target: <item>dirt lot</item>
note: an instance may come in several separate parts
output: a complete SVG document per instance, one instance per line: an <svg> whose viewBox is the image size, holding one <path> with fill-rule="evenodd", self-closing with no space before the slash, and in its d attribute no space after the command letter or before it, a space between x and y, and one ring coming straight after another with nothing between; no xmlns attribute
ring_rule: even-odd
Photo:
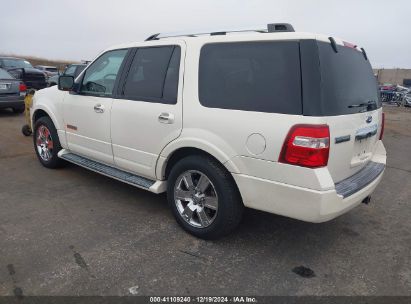
<svg viewBox="0 0 411 304"><path fill-rule="evenodd" d="M32 139L24 137L19 133L25 117L3 110L0 114L0 295L127 295L131 293L142 295L197 295L201 294L250 295L411 295L411 109L387 107L385 142L388 153L388 166L381 184L374 194L370 206L363 205L329 223L311 224L248 209L240 228L233 234L218 241L202 241L187 234L178 227L167 207L165 196L148 193L73 165L57 170L44 169L38 162L32 148ZM305 266L314 271L315 276L308 278L301 277L292 271L297 266Z"/></svg>

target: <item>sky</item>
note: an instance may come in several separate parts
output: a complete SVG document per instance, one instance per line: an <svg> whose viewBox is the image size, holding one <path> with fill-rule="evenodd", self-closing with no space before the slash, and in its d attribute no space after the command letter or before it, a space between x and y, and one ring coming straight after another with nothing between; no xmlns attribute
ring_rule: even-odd
<svg viewBox="0 0 411 304"><path fill-rule="evenodd" d="M297 31L319 33L341 38L365 48L373 67L398 68L411 68L411 0L280 0L168 0L0 0L0 53L42 57L50 59L71 60L79 61L93 59L99 52L112 45L143 40L153 33L166 32L246 28L260 28L268 23L281 22L291 23Z"/></svg>

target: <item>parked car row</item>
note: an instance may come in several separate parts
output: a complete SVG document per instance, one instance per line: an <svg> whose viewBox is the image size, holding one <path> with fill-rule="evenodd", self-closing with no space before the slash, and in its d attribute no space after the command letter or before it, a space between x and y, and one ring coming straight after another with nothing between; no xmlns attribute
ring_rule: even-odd
<svg viewBox="0 0 411 304"><path fill-rule="evenodd" d="M411 89L403 86L398 85L384 84L379 87L381 101L387 104L390 104L398 106L411 106Z"/></svg>
<svg viewBox="0 0 411 304"><path fill-rule="evenodd" d="M31 63L25 59L13 57L0 57L0 109L5 108L10 108L17 113L22 113L24 110L24 97L28 89L33 89L37 90L56 85L58 84L58 80L61 75L77 77L89 62L85 61L84 63L67 65L62 74L59 71L55 66L37 65L33 67Z"/></svg>
<svg viewBox="0 0 411 304"><path fill-rule="evenodd" d="M67 65L65 69L62 74L58 74L54 75L47 79L47 86L50 87L58 84L58 80L61 75L68 76L72 76L75 78L82 72L87 65L86 63L81 63L83 64L73 64Z"/></svg>

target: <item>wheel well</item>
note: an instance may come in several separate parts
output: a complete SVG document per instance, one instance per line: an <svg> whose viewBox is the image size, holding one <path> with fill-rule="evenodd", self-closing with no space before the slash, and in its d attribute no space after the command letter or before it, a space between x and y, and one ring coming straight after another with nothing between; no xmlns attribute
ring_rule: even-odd
<svg viewBox="0 0 411 304"><path fill-rule="evenodd" d="M169 158L167 162L165 173L165 179L167 179L173 166L179 161L184 158L191 155L204 155L209 157L219 162L217 159L207 152L203 150L196 148L191 147L187 147L185 148L181 148L173 152L171 156Z"/></svg>
<svg viewBox="0 0 411 304"><path fill-rule="evenodd" d="M49 117L49 115L44 111L39 109L39 110L36 111L33 116L33 123L39 119L39 118L44 117Z"/></svg>

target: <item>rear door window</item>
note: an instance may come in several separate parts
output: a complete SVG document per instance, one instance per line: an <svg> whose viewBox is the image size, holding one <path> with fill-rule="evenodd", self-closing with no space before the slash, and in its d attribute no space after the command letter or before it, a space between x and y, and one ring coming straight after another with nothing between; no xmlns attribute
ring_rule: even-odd
<svg viewBox="0 0 411 304"><path fill-rule="evenodd" d="M298 41L272 41L268 42L243 42L206 44L201 50L199 69L199 98L202 105L207 107L261 112L295 114L302 114L301 85L299 45Z"/></svg>
<svg viewBox="0 0 411 304"><path fill-rule="evenodd" d="M332 48L330 43L318 42L319 55L320 61L321 85L321 89L322 111L325 116L350 114L367 110L367 107L349 107L353 105L357 105L362 103L375 102L377 105L371 105L368 110L373 110L380 106L377 82L370 64L365 58L362 52L355 49L339 45L337 54Z"/></svg>
<svg viewBox="0 0 411 304"><path fill-rule="evenodd" d="M125 81L123 89L123 96L128 99L142 101L166 103L167 104L175 104L177 100L177 92L180 61L180 47L176 46L163 46L159 47L153 47L139 48L136 53L132 62Z"/></svg>

